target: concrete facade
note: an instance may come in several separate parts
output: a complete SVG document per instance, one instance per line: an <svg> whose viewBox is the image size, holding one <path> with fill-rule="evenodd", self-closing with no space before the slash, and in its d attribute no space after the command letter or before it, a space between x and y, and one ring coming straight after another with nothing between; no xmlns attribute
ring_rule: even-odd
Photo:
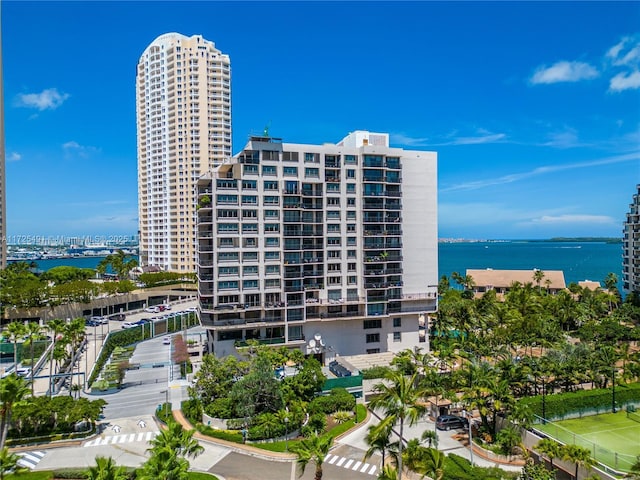
<svg viewBox="0 0 640 480"><path fill-rule="evenodd" d="M636 292L640 293L640 183L637 187L637 191L633 196L632 202L629 207L629 211L626 216L623 233L623 269L622 274L623 290L627 293Z"/></svg>
<svg viewBox="0 0 640 480"><path fill-rule="evenodd" d="M141 266L156 266L166 271L196 272L195 228L196 208L195 185L198 178L231 156L231 78L229 57L218 50L213 43L198 35L189 37L176 33L168 33L157 38L146 48L138 62L136 76L136 97L138 161L139 245Z"/></svg>
<svg viewBox="0 0 640 480"><path fill-rule="evenodd" d="M437 310L438 261L437 252L437 153L388 147L388 135L359 131L351 134L337 144L311 145L282 143L281 139L253 136L242 151L198 181L198 275L201 324L208 329L210 350L220 356L236 354L249 338L277 346L300 348L305 354L316 354L329 361L336 356L401 350L418 346L428 350L428 316Z"/></svg>

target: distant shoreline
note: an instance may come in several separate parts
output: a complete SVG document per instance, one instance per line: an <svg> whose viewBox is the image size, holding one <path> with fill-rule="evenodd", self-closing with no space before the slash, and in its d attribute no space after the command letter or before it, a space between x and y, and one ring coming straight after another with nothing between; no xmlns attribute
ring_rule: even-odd
<svg viewBox="0 0 640 480"><path fill-rule="evenodd" d="M555 238L543 239L476 239L454 238L442 238L438 239L438 243L503 243L518 242L523 243L550 242L583 243L597 243L618 244L622 244L623 239L618 237L553 237Z"/></svg>

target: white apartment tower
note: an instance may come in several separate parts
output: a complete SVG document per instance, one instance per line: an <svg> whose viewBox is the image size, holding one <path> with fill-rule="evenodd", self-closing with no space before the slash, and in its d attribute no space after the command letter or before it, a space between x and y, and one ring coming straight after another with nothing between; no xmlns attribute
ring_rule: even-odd
<svg viewBox="0 0 640 480"><path fill-rule="evenodd" d="M623 269L622 276L623 288L626 293L636 292L640 295L640 184L636 186L637 191L633 196L626 218L624 225L623 240Z"/></svg>
<svg viewBox="0 0 640 480"><path fill-rule="evenodd" d="M142 266L154 266L166 271L196 272L196 205L195 186L198 178L231 156L231 78L229 57L218 50L213 43L198 35L189 37L176 33L167 33L156 38L145 50L139 60L136 73L136 102L138 158L138 191L140 262Z"/></svg>
<svg viewBox="0 0 640 480"><path fill-rule="evenodd" d="M252 136L243 151L199 180L198 239L199 316L207 330L210 351L218 356L237 355L248 340L300 349L306 354L315 354L327 362L336 356L396 351L417 346L428 348L429 315L437 311L438 255L437 232L437 153L389 148L388 135L361 131L351 133L338 144L311 145L282 143L281 139Z"/></svg>

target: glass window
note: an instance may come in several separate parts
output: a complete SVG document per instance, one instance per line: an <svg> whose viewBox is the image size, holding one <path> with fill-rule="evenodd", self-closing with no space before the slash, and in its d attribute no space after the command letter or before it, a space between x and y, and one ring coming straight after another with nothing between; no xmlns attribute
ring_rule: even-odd
<svg viewBox="0 0 640 480"><path fill-rule="evenodd" d="M336 219L339 220L340 218L340 211L327 211L327 218L328 220L332 219Z"/></svg>
<svg viewBox="0 0 640 480"><path fill-rule="evenodd" d="M364 320L363 324L363 328L366 329L382 328L381 322L381 319L373 319L369 320Z"/></svg>
<svg viewBox="0 0 640 480"><path fill-rule="evenodd" d="M224 267L222 266L218 268L218 276L223 276L238 275L239 270L237 266L230 266Z"/></svg>
<svg viewBox="0 0 640 480"><path fill-rule="evenodd" d="M278 219L279 217L279 211L277 210L266 210L265 209L264 214L265 219Z"/></svg>
<svg viewBox="0 0 640 480"><path fill-rule="evenodd" d="M243 209L242 212L242 217L243 219L252 218L257 218L257 210L253 209Z"/></svg>
<svg viewBox="0 0 640 480"><path fill-rule="evenodd" d="M258 259L258 252L243 252L243 261L257 261Z"/></svg>
<svg viewBox="0 0 640 480"><path fill-rule="evenodd" d="M242 232L245 233L249 232L250 233L254 232L258 232L258 224L256 223L243 223L242 226Z"/></svg>
<svg viewBox="0 0 640 480"><path fill-rule="evenodd" d="M393 319L393 326L394 328L398 328L401 327L401 317L396 317L394 318Z"/></svg>
<svg viewBox="0 0 640 480"><path fill-rule="evenodd" d="M220 233L238 232L238 224L236 223L218 223L217 226L217 232Z"/></svg>
<svg viewBox="0 0 640 480"><path fill-rule="evenodd" d="M317 168L305 168L305 177L318 178L319 178L319 169Z"/></svg>
<svg viewBox="0 0 640 480"><path fill-rule="evenodd" d="M276 181L264 181L263 184L263 189L266 190L277 191L278 189L278 182Z"/></svg>
<svg viewBox="0 0 640 480"><path fill-rule="evenodd" d="M265 240L265 247L278 247L280 243L280 239L277 237L267 237Z"/></svg>
<svg viewBox="0 0 640 480"><path fill-rule="evenodd" d="M347 164L357 164L357 156L355 155L344 155L344 163Z"/></svg>
<svg viewBox="0 0 640 480"><path fill-rule="evenodd" d="M347 211L347 219L349 220L353 219L354 221L356 218L356 212L354 211Z"/></svg>
<svg viewBox="0 0 640 480"><path fill-rule="evenodd" d="M350 285L356 285L357 283L357 277L355 276L348 276L347 280L347 284Z"/></svg>
<svg viewBox="0 0 640 480"><path fill-rule="evenodd" d="M355 179L356 177L356 173L355 169L347 169L346 174L346 178L351 179Z"/></svg>
<svg viewBox="0 0 640 480"><path fill-rule="evenodd" d="M267 274L280 274L280 266L278 265L267 265L265 268L266 275Z"/></svg>
<svg viewBox="0 0 640 480"><path fill-rule="evenodd" d="M330 206L339 206L340 204L340 198L338 197L327 197L327 205Z"/></svg>
<svg viewBox="0 0 640 480"><path fill-rule="evenodd" d="M375 333L373 334L366 334L366 343L376 343L380 342L380 335L379 333Z"/></svg>
<svg viewBox="0 0 640 480"><path fill-rule="evenodd" d="M257 247L257 238L255 237L247 237L243 238L243 247Z"/></svg>
<svg viewBox="0 0 640 480"><path fill-rule="evenodd" d="M264 226L264 231L267 232L279 232L280 230L280 224L276 223L265 223Z"/></svg>
<svg viewBox="0 0 640 480"><path fill-rule="evenodd" d="M257 275L258 273L258 266L256 265L246 265L244 266L243 267L243 275Z"/></svg>
<svg viewBox="0 0 640 480"><path fill-rule="evenodd" d="M276 279L272 278L270 279L266 279L265 282L265 288L279 288L280 286L280 279L274 278Z"/></svg>
<svg viewBox="0 0 640 480"><path fill-rule="evenodd" d="M279 197L277 196L264 196L263 199L263 204L266 205L279 205Z"/></svg>
<svg viewBox="0 0 640 480"><path fill-rule="evenodd" d="M347 183L346 190L347 193L355 193L356 191L356 184L351 183Z"/></svg>
<svg viewBox="0 0 640 480"><path fill-rule="evenodd" d="M265 176L276 176L277 174L277 170L275 166L262 165L262 175Z"/></svg>
<svg viewBox="0 0 640 480"><path fill-rule="evenodd" d="M356 237L347 237L347 245L350 246L355 246L357 244Z"/></svg>
<svg viewBox="0 0 640 480"><path fill-rule="evenodd" d="M230 261L237 261L238 259L238 253L236 252L219 252L218 255L218 260L219 262Z"/></svg>
<svg viewBox="0 0 640 480"><path fill-rule="evenodd" d="M257 181L255 180L243 180L242 183L242 188L245 189L249 189L253 190L257 189Z"/></svg>
<svg viewBox="0 0 640 480"><path fill-rule="evenodd" d="M327 240L327 245L330 246L340 246L341 244L341 238L339 237L328 237Z"/></svg>
<svg viewBox="0 0 640 480"><path fill-rule="evenodd" d="M259 281L257 280L243 280L242 285L243 289L257 289L259 285Z"/></svg>
<svg viewBox="0 0 640 480"><path fill-rule="evenodd" d="M396 342L400 342L401 340L401 332L393 332L393 341Z"/></svg>
<svg viewBox="0 0 640 480"><path fill-rule="evenodd" d="M347 198L347 206L355 206L356 204L356 199L354 198Z"/></svg>
<svg viewBox="0 0 640 480"><path fill-rule="evenodd" d="M218 284L218 290L238 289L238 281L219 281Z"/></svg>
<svg viewBox="0 0 640 480"><path fill-rule="evenodd" d="M341 225L339 224L327 224L327 233L340 233Z"/></svg>
<svg viewBox="0 0 640 480"><path fill-rule="evenodd" d="M356 250L352 249L349 249L347 253L347 258L355 258L357 257L357 253Z"/></svg>
<svg viewBox="0 0 640 480"><path fill-rule="evenodd" d="M253 195L242 195L242 204L245 205L249 204L253 205L257 205L258 201L257 196Z"/></svg>
<svg viewBox="0 0 640 480"><path fill-rule="evenodd" d="M304 153L304 161L307 162L319 163L320 159L320 154L318 153Z"/></svg>
<svg viewBox="0 0 640 480"><path fill-rule="evenodd" d="M296 167L287 166L283 167L283 175L286 176L296 176L298 175L298 171L297 167Z"/></svg>
<svg viewBox="0 0 640 480"><path fill-rule="evenodd" d="M236 195L227 195L219 194L217 195L216 196L216 203L217 205L224 204L238 204L238 196Z"/></svg>
<svg viewBox="0 0 640 480"><path fill-rule="evenodd" d="M280 252L278 251L267 251L269 252L265 252L264 255L265 260L279 260L280 258Z"/></svg>

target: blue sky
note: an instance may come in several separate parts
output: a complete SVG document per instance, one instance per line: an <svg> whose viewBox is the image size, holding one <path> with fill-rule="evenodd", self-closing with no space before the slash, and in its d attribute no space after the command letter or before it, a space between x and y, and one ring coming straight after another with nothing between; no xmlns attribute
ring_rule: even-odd
<svg viewBox="0 0 640 480"><path fill-rule="evenodd" d="M242 149L249 134L259 133L270 123L270 133L292 143L337 142L349 132L359 129L390 133L392 146L438 151L439 237L506 239L543 238L558 236L620 236L624 217L640 177L640 2L493 2L353 2L256 2L47 2L5 1L1 1L5 108L8 237L69 235L118 237L137 233L137 181L135 107L135 66L146 46L162 33L202 34L232 59L232 112L234 153Z"/></svg>

